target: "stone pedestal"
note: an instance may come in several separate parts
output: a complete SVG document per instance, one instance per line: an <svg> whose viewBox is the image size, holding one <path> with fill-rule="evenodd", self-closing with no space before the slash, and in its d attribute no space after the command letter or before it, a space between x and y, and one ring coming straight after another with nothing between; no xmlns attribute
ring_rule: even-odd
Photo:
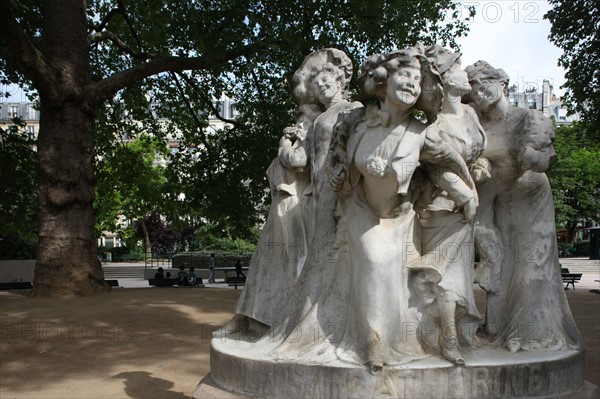
<svg viewBox="0 0 600 399"><path fill-rule="evenodd" d="M201 381L193 394L193 399L243 399L248 397L231 393L217 386L210 376L210 373ZM579 390L561 398L562 399L598 399L600 396L600 388L590 382L586 381L583 387Z"/></svg>
<svg viewBox="0 0 600 399"><path fill-rule="evenodd" d="M193 398L226 398L249 397L274 398L290 397L303 398L338 397L369 398L376 397L449 398L532 398L581 397L584 380L584 352L572 350L511 353L504 349L473 349L464 353L466 363L465 367L457 367L442 359L432 356L397 366L385 367L378 375L372 375L365 366L348 364L335 359L301 359L279 360L247 350L248 342L213 339L211 347L211 373L200 383ZM588 387L588 396L595 390L594 386ZM572 396L576 391L580 394Z"/></svg>

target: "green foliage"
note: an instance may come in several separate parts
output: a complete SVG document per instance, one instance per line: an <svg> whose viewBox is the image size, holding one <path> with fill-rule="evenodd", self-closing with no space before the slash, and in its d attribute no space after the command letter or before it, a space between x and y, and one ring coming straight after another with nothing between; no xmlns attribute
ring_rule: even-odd
<svg viewBox="0 0 600 399"><path fill-rule="evenodd" d="M11 237L12 242L26 242L26 246L35 245L36 228L36 205L37 201L36 178L36 156L34 148L35 143L22 128L24 124L16 119L17 124L7 129L0 129L0 242Z"/></svg>
<svg viewBox="0 0 600 399"><path fill-rule="evenodd" d="M573 247L571 244L562 242L558 242L559 249L559 253L564 254L562 255L567 256L567 254L570 254L573 248Z"/></svg>
<svg viewBox="0 0 600 399"><path fill-rule="evenodd" d="M153 211L160 209L162 202L162 187L166 181L163 167L156 164L157 159L167 156L166 146L161 139L145 135L143 135L133 141L117 144L114 149L97 160L96 171L97 180L95 205L97 236L103 231L118 231L126 237L130 234L117 223L121 214L131 221L141 218Z"/></svg>
<svg viewBox="0 0 600 399"><path fill-rule="evenodd" d="M98 254L104 258L106 252L110 252L112 255L112 261L139 261L144 259L144 253L143 248L138 246L132 247L115 247L111 248L99 247L98 250Z"/></svg>
<svg viewBox="0 0 600 399"><path fill-rule="evenodd" d="M591 125L584 123L576 123L570 126L561 126L556 129L556 135L554 145L558 160L547 173L551 183L556 209L557 226L562 227L573 221L578 221L582 219L600 219L600 143L594 138L594 134L590 133Z"/></svg>
<svg viewBox="0 0 600 399"><path fill-rule="evenodd" d="M111 126L98 135L98 145L106 152L113 151L109 143L123 136L134 137L142 127L150 126L154 137L178 136L178 146L165 171L167 181L163 188L164 199L162 213L173 226L198 226L205 222L213 224L218 237L252 238L252 229L268 211L263 204L268 202L266 170L276 153L277 143L283 129L292 123L291 76L310 52L323 47L337 47L347 52L354 60L355 73L367 54L411 45L420 40L429 43L436 41L453 45L455 38L466 34L467 24L458 14L468 17L463 5L454 0L409 2L387 1L314 2L223 0L168 3L147 0L127 4L129 21L118 14L106 26L134 51L150 54L172 54L180 56L210 54L216 58L226 49L246 44L265 43L266 47L257 52L226 62L212 69L157 75L123 91L100 116L98 125ZM101 43L91 51L95 81L141 61L123 56L121 49ZM208 116L212 114L224 119L225 115L217 106L223 95L236 100L239 114L223 128L209 126ZM90 17L104 16L114 5L109 1L94 1L90 10ZM448 24L444 20L446 14L452 19Z"/></svg>
<svg viewBox="0 0 600 399"><path fill-rule="evenodd" d="M216 267L234 267L237 260L240 259L242 264L246 267L250 262L252 255L252 251L234 250L230 251L220 250L216 250L212 251L184 252L176 254L172 257L172 264L173 268L178 268L183 266L185 269L192 267L196 269L208 269L210 254L215 253L215 263Z"/></svg>
<svg viewBox="0 0 600 399"><path fill-rule="evenodd" d="M419 41L429 44L435 42L456 47L455 39L468 31L467 19L475 12L457 0L400 1L396 0L352 0L348 2L218 0L165 2L161 0L120 1L116 0L88 0L87 5L88 35L110 32L116 40L97 40L90 44L91 83L98 82L163 56L206 57L207 67L187 72L164 72L128 85L101 109L95 121L97 164L96 230L119 230L114 221L122 214L133 220L158 210L175 229L212 223L219 238L236 237L251 241L254 235L252 230L266 213L268 193L265 172L275 153L283 128L293 123L290 84L293 73L309 53L320 48L335 47L344 50L354 60L355 78L361 61L369 54L412 45ZM141 136L150 136L159 142L176 137L179 147L160 177L127 142ZM38 1L22 0L14 3L13 11L26 30L34 36L41 36L45 18ZM215 104L224 96L235 99L239 113L225 128L209 127L208 116L224 117ZM28 85L4 47L0 45L0 79ZM241 49L236 57L226 56L232 49Z"/></svg>
<svg viewBox="0 0 600 399"><path fill-rule="evenodd" d="M256 243L260 232L256 228L251 230L252 237L250 241L239 238L233 238L226 236L222 236L222 232L218 231L217 225L208 223L198 228L195 233L196 239L200 248L204 250L213 250L234 251L238 250L243 251L248 251L253 252L256 248Z"/></svg>
<svg viewBox="0 0 600 399"><path fill-rule="evenodd" d="M559 65L566 69L566 82L562 87L567 89L563 100L570 111L579 113L584 120L590 123L590 132L600 141L600 51L600 35L599 31L600 21L600 2L592 0L548 0L553 7L544 17L552 23L549 39L564 52L559 61Z"/></svg>
<svg viewBox="0 0 600 399"><path fill-rule="evenodd" d="M0 241L0 260L25 259L36 259L37 243L37 239L29 235L4 235Z"/></svg>

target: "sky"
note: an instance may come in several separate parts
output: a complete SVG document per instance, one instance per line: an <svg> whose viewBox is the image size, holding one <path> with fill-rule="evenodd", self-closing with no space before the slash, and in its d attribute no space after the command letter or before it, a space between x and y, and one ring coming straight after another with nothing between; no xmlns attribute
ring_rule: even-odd
<svg viewBox="0 0 600 399"><path fill-rule="evenodd" d="M461 58L463 68L480 60L486 60L494 67L503 69L510 77L510 84L519 84L519 92L532 85L539 87L544 79L549 80L553 86L555 94L562 95L565 91L559 88L565 82L564 75L565 71L557 65L558 58L562 55L562 51L553 45L548 38L550 31L550 23L542 17L550 8L547 1L516 0L476 1L466 1L462 1L463 8L469 4L476 6L476 16L470 24L470 31L467 37L456 39L463 54Z"/></svg>
<svg viewBox="0 0 600 399"><path fill-rule="evenodd" d="M500 0L492 1L482 0L476 1L462 0L463 16L467 16L465 6L472 5L476 7L476 15L473 21L469 23L470 31L466 38L458 38L457 43L461 46L463 68L480 60L486 60L494 67L503 69L510 77L510 84L518 84L520 92L532 86L541 87L542 80L547 79L553 85L555 94L559 96L565 92L559 87L565 82L563 69L556 65L562 51L549 42L550 22L543 19L543 15L551 8L546 0ZM27 101L26 97L16 89L12 101Z"/></svg>

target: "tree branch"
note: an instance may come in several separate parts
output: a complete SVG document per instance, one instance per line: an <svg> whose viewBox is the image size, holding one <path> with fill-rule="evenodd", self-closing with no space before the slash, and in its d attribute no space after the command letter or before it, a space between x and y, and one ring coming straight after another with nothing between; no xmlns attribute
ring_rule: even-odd
<svg viewBox="0 0 600 399"><path fill-rule="evenodd" d="M237 121L230 119L224 118L220 113L218 108L214 106L213 102L202 91L194 81L185 75L180 75L185 82L189 85L195 88L208 106L210 110L216 117L218 119L223 122L228 124L237 125ZM176 84L179 84L178 80ZM183 91L180 92L183 93Z"/></svg>
<svg viewBox="0 0 600 399"><path fill-rule="evenodd" d="M94 26L94 30L98 32L102 32L105 28L111 19L116 15L120 13L120 12L119 8L116 8L109 11L98 25Z"/></svg>
<svg viewBox="0 0 600 399"><path fill-rule="evenodd" d="M265 42L261 42L232 49L216 54L203 55L199 57L188 58L184 57L159 57L117 73L96 83L91 84L86 88L88 100L92 106L98 106L103 102L114 95L120 90L134 83L156 74L168 71L176 72L186 70L220 68L227 62L241 56L254 55L269 45Z"/></svg>
<svg viewBox="0 0 600 399"><path fill-rule="evenodd" d="M202 144L204 145L208 153L209 158L211 158L212 149L207 140L204 127L197 114L190 103L180 82L178 78L176 73L172 72L171 74L176 84L176 86L184 102L184 104L190 115L194 121L198 129L198 130Z"/></svg>
<svg viewBox="0 0 600 399"><path fill-rule="evenodd" d="M130 19L124 4L123 0L117 0L118 6L119 9L129 28L137 43L139 51L141 52L143 47L141 41L137 32L133 27L133 25Z"/></svg>
<svg viewBox="0 0 600 399"><path fill-rule="evenodd" d="M10 0L0 0L0 39L10 51L12 58L19 66L20 71L29 79L33 82L35 88L41 92L52 96L58 94L58 80L55 72L47 62L44 56L33 43L32 39L25 33L25 31L17 21L11 10Z"/></svg>
<svg viewBox="0 0 600 399"><path fill-rule="evenodd" d="M159 56L155 54L151 54L143 52L137 52L130 47L118 37L110 31L106 30L102 32L97 32L89 35L89 39L90 43L97 43L108 40L131 56L137 59L141 59L145 60L158 58Z"/></svg>

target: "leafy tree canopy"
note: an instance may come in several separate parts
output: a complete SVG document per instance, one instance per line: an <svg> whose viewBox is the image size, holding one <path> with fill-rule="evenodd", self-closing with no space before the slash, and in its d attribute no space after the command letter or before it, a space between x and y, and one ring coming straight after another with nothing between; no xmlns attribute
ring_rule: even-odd
<svg viewBox="0 0 600 399"><path fill-rule="evenodd" d="M250 238L265 199L267 183L264 173L276 152L277 141L284 127L293 122L289 79L308 53L322 47L337 47L347 52L354 61L356 71L367 54L403 47L421 41L427 43L438 42L455 46L454 40L467 32L466 20L474 11L453 0L412 2L383 0L338 2L218 0L198 2L128 1L95 0L89 2L87 32L90 42L91 81L95 82L122 75L124 70L131 70L168 57L205 57L223 62L212 62L211 67L187 72L164 72L133 84L120 91L101 108L95 123L96 151L103 158L98 164L98 184L104 186L106 174L116 175L104 167L128 169L127 160L116 161L118 157L129 157L121 142L147 133L165 141L177 138L179 146L166 171L167 181L163 186L163 212L173 224L199 225L200 216L209 221L219 235ZM143 184L136 192L132 187L129 193L101 187L96 190L99 213L99 226L105 229L110 218L108 202L138 203L144 188L143 178L123 171L118 173L124 185ZM22 17L22 22L34 36L43 34L43 13L36 1L17 1L17 14ZM235 120L226 120L217 102L225 96L234 99L239 113ZM6 79L28 84L9 62L0 74ZM209 127L208 117L210 113L227 122L229 127L219 130ZM0 52L0 63L10 59L10 55ZM226 51L239 52L240 56L227 58Z"/></svg>
<svg viewBox="0 0 600 399"><path fill-rule="evenodd" d="M0 259L34 259L35 255L37 239L36 212L36 179L34 142L24 130L25 123L21 120L15 117L14 125L6 129L0 129Z"/></svg>
<svg viewBox="0 0 600 399"><path fill-rule="evenodd" d="M559 61L559 65L566 69L566 83L562 86L567 89L563 100L571 112L579 112L583 120L588 121L589 133L600 141L600 3L593 0L548 0L552 7L545 16L552 24L549 39L564 52Z"/></svg>
<svg viewBox="0 0 600 399"><path fill-rule="evenodd" d="M166 2L162 0L70 0L50 1L28 0L0 0L0 79L36 89L40 102L40 132L38 138L38 250L33 294L54 296L87 295L107 290L96 254L93 214L94 156L107 157L117 149L115 137L123 130L103 128L101 123L118 124L122 115L133 121L130 136L141 130L150 130L155 137L165 139L167 133L178 138L179 150L173 158L169 186L164 195L166 202L178 205L171 213L181 218L181 212L192 209L228 236L247 235L257 218L257 206L265 196L264 170L275 154L276 142L284 127L292 122L288 79L307 54L322 47L336 47L345 51L355 60L355 69L366 54L414 44L418 40L447 44L466 32L465 15L458 0L387 1L383 0L351 0L344 2L324 2L280 0L218 0ZM208 114L218 111L216 104L224 95L237 101L240 114L227 129L208 130ZM182 205L174 199L185 198Z"/></svg>
<svg viewBox="0 0 600 399"><path fill-rule="evenodd" d="M565 227L573 231L580 220L591 219L599 220L600 216L600 144L590 132L594 128L586 123L576 123L570 126L561 126L556 129L556 135L554 145L558 160L547 173L551 183L555 203L557 224L558 228Z"/></svg>
<svg viewBox="0 0 600 399"><path fill-rule="evenodd" d="M96 219L96 227L98 236L102 231L118 231L122 229L117 223L121 215L132 221L142 218L154 211L160 210L162 199L162 188L166 182L164 168L157 162L167 156L166 148L161 140L149 136L143 135L132 141L118 144L113 150L97 160L96 173L96 199L95 203Z"/></svg>

